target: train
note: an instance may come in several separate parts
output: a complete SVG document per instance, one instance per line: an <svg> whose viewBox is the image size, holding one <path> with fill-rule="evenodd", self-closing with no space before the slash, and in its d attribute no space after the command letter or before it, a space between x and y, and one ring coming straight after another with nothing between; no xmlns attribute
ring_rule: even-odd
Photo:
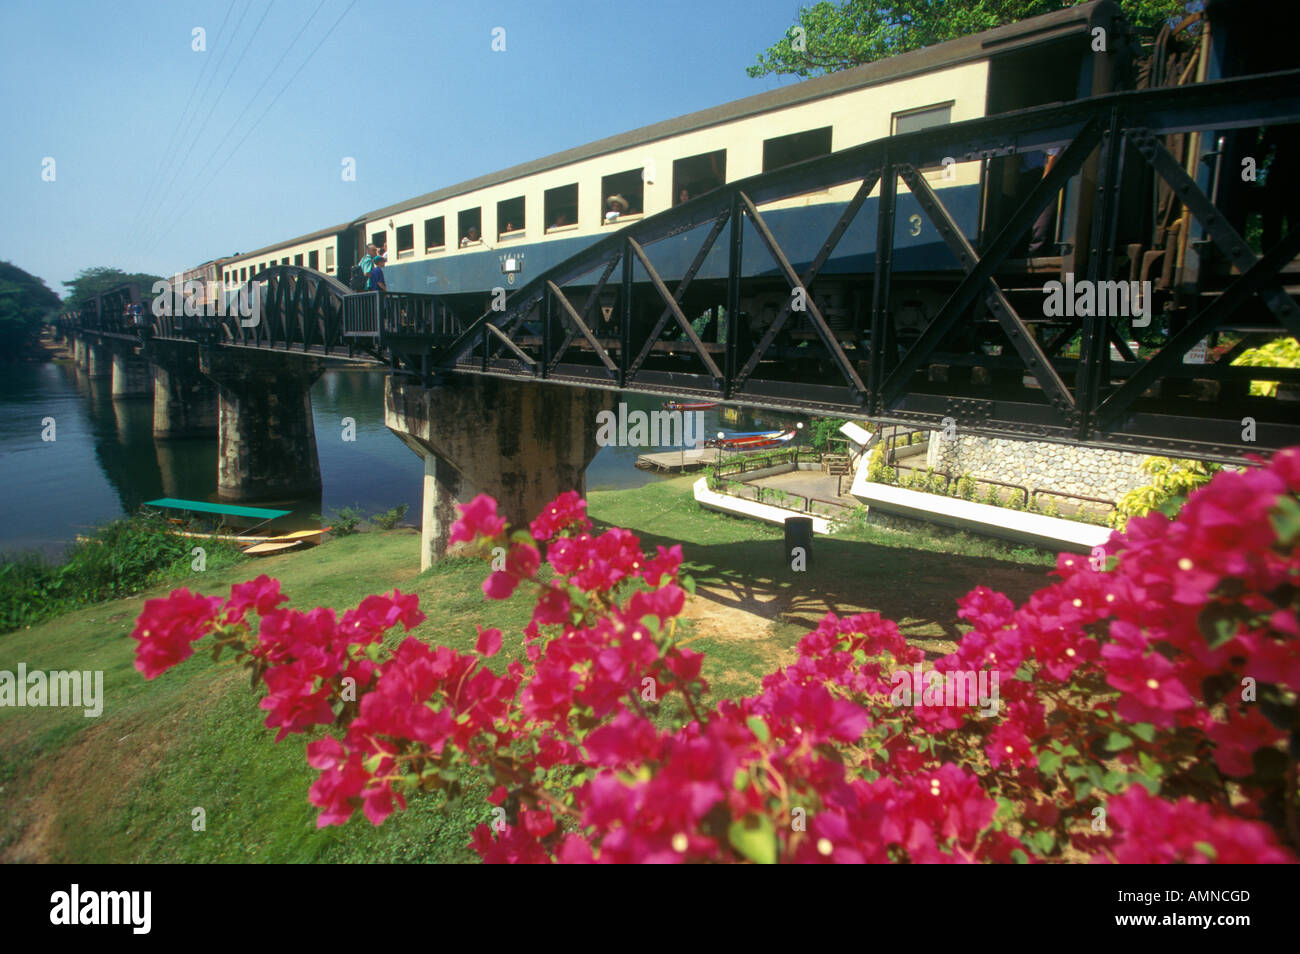
<svg viewBox="0 0 1300 954"><path fill-rule="evenodd" d="M1076 6L784 87L616 135L364 213L353 220L209 263L227 293L278 264L306 267L344 283L368 243L386 249L388 291L439 295L452 309L474 318L487 310L493 290L530 280L623 226L735 181L895 134L1134 88L1185 84L1292 67L1284 14L1265 0L1207 0L1203 11L1162 30L1149 54L1144 55L1118 3L1091 0ZM1009 155L939 163L921 171L973 246L981 250L1042 176L1047 156ZM890 309L900 340L920 334L956 282L949 248L923 221L919 205L901 188ZM1171 194L1153 184L1147 206L1126 208L1116 239L1136 251L1142 275L1164 293L1196 279L1196 250L1205 237L1191 216L1178 216ZM836 331L860 325L871 303L850 278L871 271L875 215L859 215L823 270L814 292L819 311ZM853 196L854 187L842 185L765 206L763 215L792 262L808 262ZM1243 219L1259 196L1220 170L1258 143L1241 132L1207 141L1198 134L1184 137L1178 158L1205 188L1220 191ZM1018 265L1041 284L1044 272L1069 270L1079 185L1072 181L1062 192L1045 234L1027 234ZM768 293L760 286L740 303L749 334L761 333L789 296L789 287L777 277ZM699 286L726 275L726 254L714 253L698 273ZM745 266L762 270L764 249L748 242ZM656 262L665 278L687 266L670 260Z"/></svg>

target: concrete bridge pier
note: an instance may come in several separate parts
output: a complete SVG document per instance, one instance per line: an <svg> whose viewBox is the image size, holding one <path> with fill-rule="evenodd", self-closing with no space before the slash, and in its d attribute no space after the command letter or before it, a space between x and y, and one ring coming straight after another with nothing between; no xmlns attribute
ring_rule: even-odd
<svg viewBox="0 0 1300 954"><path fill-rule="evenodd" d="M110 349L100 342L94 342L87 340L84 344L87 354L86 368L89 378L112 377L112 357Z"/></svg>
<svg viewBox="0 0 1300 954"><path fill-rule="evenodd" d="M218 428L217 385L200 372L197 348L189 344L153 339L144 346L143 354L152 369L154 406L153 413L153 437L162 440L216 436Z"/></svg>
<svg viewBox="0 0 1300 954"><path fill-rule="evenodd" d="M324 361L313 357L252 349L200 348L199 367L202 373L216 383L218 398L218 495L225 500L254 501L312 496L322 490L309 389L325 370Z"/></svg>
<svg viewBox="0 0 1300 954"><path fill-rule="evenodd" d="M385 390L385 424L423 459L425 475L422 514L421 569L426 569L446 553L451 526L460 516L455 504L467 502L481 492L497 499L500 512L514 528L524 528L557 494L574 489L585 494L585 470L596 453L597 414L614 406L613 392L475 377L425 389L418 382L389 377Z"/></svg>
<svg viewBox="0 0 1300 954"><path fill-rule="evenodd" d="M148 361L137 355L134 348L129 345L120 344L112 347L111 363L112 371L112 387L111 392L114 398L147 397L152 393L153 382Z"/></svg>
<svg viewBox="0 0 1300 954"><path fill-rule="evenodd" d="M83 371L87 370L87 348L85 340L77 334L73 333L72 338L72 346L74 363L77 368Z"/></svg>

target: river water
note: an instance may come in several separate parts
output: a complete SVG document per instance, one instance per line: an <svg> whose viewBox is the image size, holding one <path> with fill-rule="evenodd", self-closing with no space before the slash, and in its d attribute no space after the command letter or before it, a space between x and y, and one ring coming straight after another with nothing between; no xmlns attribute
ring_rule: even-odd
<svg viewBox="0 0 1300 954"><path fill-rule="evenodd" d="M0 552L36 550L55 557L78 535L97 524L137 510L142 502L165 496L216 501L217 438L156 442L152 435L152 398L111 399L109 379L90 379L69 362L5 365L0 374L0 489L4 502L0 524ZM323 488L322 495L267 504L294 510L293 523L305 522L310 515L355 505L368 514L408 503L407 522L418 522L422 490L422 461L383 425L384 371L331 369L313 386L312 401ZM637 455L662 448L602 447L586 472L588 490L633 488L659 478L634 466ZM705 411L705 434L779 426L790 417L741 409L738 419L723 421L718 409ZM662 398L621 394L630 410L661 410ZM355 441L343 441L343 418L355 419Z"/></svg>

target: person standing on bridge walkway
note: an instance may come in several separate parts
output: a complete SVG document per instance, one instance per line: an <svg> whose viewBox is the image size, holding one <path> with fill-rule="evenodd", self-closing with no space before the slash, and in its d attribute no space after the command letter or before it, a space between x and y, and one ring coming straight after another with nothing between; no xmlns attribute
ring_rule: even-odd
<svg viewBox="0 0 1300 954"><path fill-rule="evenodd" d="M376 291L387 292L383 267L386 261L385 257L381 254L373 257L373 264L367 276L367 280L366 291Z"/></svg>

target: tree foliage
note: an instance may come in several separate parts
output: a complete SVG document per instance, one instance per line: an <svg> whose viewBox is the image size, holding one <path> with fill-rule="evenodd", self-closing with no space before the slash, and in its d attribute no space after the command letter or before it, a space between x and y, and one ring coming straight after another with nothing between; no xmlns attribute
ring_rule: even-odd
<svg viewBox="0 0 1300 954"><path fill-rule="evenodd" d="M774 73L809 77L838 71L1076 5L1081 0L843 0L839 4L825 0L800 9L798 23L787 30L784 36L757 57L756 63L746 69L749 76L758 77ZM1152 32L1190 6L1196 0L1120 0L1127 18L1140 30Z"/></svg>
<svg viewBox="0 0 1300 954"><path fill-rule="evenodd" d="M62 282L69 291L64 303L65 310L75 310L80 304L108 291L130 283L139 284L142 295L149 295L154 283L163 279L159 276L146 273L128 273L114 267L97 266L81 270L73 280Z"/></svg>
<svg viewBox="0 0 1300 954"><path fill-rule="evenodd" d="M36 349L43 321L59 308L59 296L48 288L41 279L8 262L0 262L0 360L14 360L29 355Z"/></svg>

